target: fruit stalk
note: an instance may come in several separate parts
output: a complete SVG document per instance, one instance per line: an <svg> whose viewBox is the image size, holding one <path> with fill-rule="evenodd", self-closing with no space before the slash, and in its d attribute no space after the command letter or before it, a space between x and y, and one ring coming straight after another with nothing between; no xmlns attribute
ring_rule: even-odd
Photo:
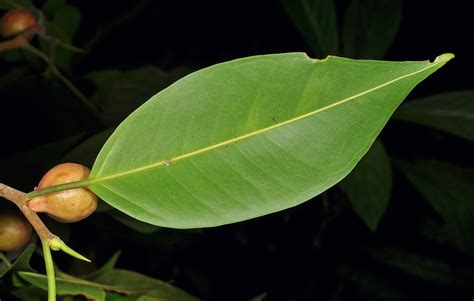
<svg viewBox="0 0 474 301"><path fill-rule="evenodd" d="M45 264L47 278L48 288L48 301L56 301L56 287L55 274L54 265L52 257L50 248L47 242L46 241L42 241L42 245L43 253Z"/></svg>

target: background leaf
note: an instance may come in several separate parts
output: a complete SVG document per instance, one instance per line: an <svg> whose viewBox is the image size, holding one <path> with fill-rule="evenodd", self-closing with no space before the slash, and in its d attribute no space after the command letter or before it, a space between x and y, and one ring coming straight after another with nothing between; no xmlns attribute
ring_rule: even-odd
<svg viewBox="0 0 474 301"><path fill-rule="evenodd" d="M389 266L400 270L407 274L412 275L427 282L435 284L450 285L455 284L458 286L470 287L470 282L465 280L474 278L474 269L472 268L456 266L456 265L433 258L405 251L392 248L386 248L379 250L367 250L371 255L374 260L381 262Z"/></svg>
<svg viewBox="0 0 474 301"><path fill-rule="evenodd" d="M347 298L353 298L356 296L365 300L388 300L392 301L399 300L406 300L407 296L403 289L400 288L400 283L394 281L390 281L381 276L381 272L372 272L362 267L346 266L342 266L338 268L338 272L345 281L346 282L354 284L358 293L354 295L353 291ZM369 295L371 299L368 298Z"/></svg>
<svg viewBox="0 0 474 301"><path fill-rule="evenodd" d="M339 183L340 187L345 192L349 199L355 212L362 217L362 218L372 231L375 231L379 222L383 215L388 205L392 183L392 172L389 158L383 145L379 140L376 140L370 149L350 174Z"/></svg>
<svg viewBox="0 0 474 301"><path fill-rule="evenodd" d="M35 248L35 244L30 244L22 253L12 264L10 267L6 267L2 269L0 269L0 278L2 278L8 273L12 273L20 271L34 271L31 267L29 262L33 253Z"/></svg>
<svg viewBox="0 0 474 301"><path fill-rule="evenodd" d="M59 39L63 44L70 45L73 41L75 34L79 28L81 17L80 11L75 7L68 4L64 1L59 0L48 0L43 9L44 13L48 18L45 22L45 26L48 34ZM69 68L71 63L72 53L70 50L58 46L55 51L55 56L54 61L56 65L62 68ZM44 41L41 41L41 48L45 53L49 54L50 49L50 45Z"/></svg>
<svg viewBox="0 0 474 301"><path fill-rule="evenodd" d="M113 268L120 253L116 253L105 265L94 273L84 276L84 278L68 275L64 273L58 274L56 278L57 294L61 296L85 296L88 300L101 301L105 301L107 293L112 291L122 294L134 296L138 296L144 300L151 300L184 301L199 300L182 290L162 281L134 272ZM28 272L19 272L20 277L35 286L47 291L47 280L45 275ZM117 294L117 298L121 297Z"/></svg>
<svg viewBox="0 0 474 301"><path fill-rule="evenodd" d="M336 12L333 0L280 0L287 13L311 47L314 53L318 58L322 58L329 54L331 55L335 55L339 54L339 42L336 15Z"/></svg>
<svg viewBox="0 0 474 301"><path fill-rule="evenodd" d="M63 296L64 295L85 296L88 300L99 301L105 301L105 292L103 287L94 283L72 277L64 278L60 277L56 277L56 287L57 295ZM29 282L35 286L47 291L48 287L47 284L47 280L45 275L27 272L20 272L19 275L25 280Z"/></svg>
<svg viewBox="0 0 474 301"><path fill-rule="evenodd" d="M474 141L474 90L467 90L465 91L457 91L442 93L410 101L402 105L396 112L394 117L400 120L419 124L431 127L469 140Z"/></svg>
<svg viewBox="0 0 474 301"><path fill-rule="evenodd" d="M23 301L42 301L46 300L47 296L47 292L35 286L27 286L29 287L24 287L18 288L12 291L12 294L18 298Z"/></svg>
<svg viewBox="0 0 474 301"><path fill-rule="evenodd" d="M32 1L30 0L0 0L0 9L8 10L11 9L21 9L19 8L34 9L35 7Z"/></svg>
<svg viewBox="0 0 474 301"><path fill-rule="evenodd" d="M400 24L402 9L402 0L353 0L346 12L343 31L343 55L352 58L364 58L379 59L383 58L393 41L398 31Z"/></svg>
<svg viewBox="0 0 474 301"><path fill-rule="evenodd" d="M93 167L89 183L83 183L114 207L142 221L162 226L180 228L209 227L249 219L295 206L326 190L346 176L368 149L394 110L414 86L449 60L451 55L440 56L435 62L392 62L358 61L333 57L321 61L309 59L305 54L294 53L245 58L209 67L184 78L160 93L131 115L117 128L101 151Z"/></svg>
<svg viewBox="0 0 474 301"><path fill-rule="evenodd" d="M415 163L401 162L398 165L413 185L435 209L443 219L447 228L451 235L451 240L464 245L467 250L474 253L474 185L474 170L456 166L448 163L429 160L423 160L419 159Z"/></svg>
<svg viewBox="0 0 474 301"><path fill-rule="evenodd" d="M112 255L112 256L104 265L95 271L86 275L81 276L82 279L94 281L104 273L108 271L113 270L122 252L118 251Z"/></svg>
<svg viewBox="0 0 474 301"><path fill-rule="evenodd" d="M138 273L119 269L115 269L104 273L96 279L97 282L114 287L114 291L118 291L125 294L135 295L140 294L142 299L147 300L146 296L151 299L149 300L159 299L171 301L188 301L197 300L197 299L185 292L169 284L156 279L154 279Z"/></svg>
<svg viewBox="0 0 474 301"><path fill-rule="evenodd" d="M110 128L99 132L89 137L71 149L65 154L61 154L62 156L62 161L67 162L75 162L90 167L92 166L101 148L107 140L114 130L114 128Z"/></svg>
<svg viewBox="0 0 474 301"><path fill-rule="evenodd" d="M103 111L103 117L109 126L115 126L153 95L171 84L178 79L190 72L188 68L177 68L169 72L166 72L156 67L150 66L143 67L128 71L108 70L93 73L88 76L98 87L98 91L94 94L93 99Z"/></svg>

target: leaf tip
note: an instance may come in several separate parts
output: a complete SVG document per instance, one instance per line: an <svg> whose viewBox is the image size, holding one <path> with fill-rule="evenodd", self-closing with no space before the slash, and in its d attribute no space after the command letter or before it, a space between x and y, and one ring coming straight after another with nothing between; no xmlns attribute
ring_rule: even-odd
<svg viewBox="0 0 474 301"><path fill-rule="evenodd" d="M434 61L434 63L438 63L441 62L445 63L449 61L455 57L456 56L452 53L445 53L445 54L438 55Z"/></svg>

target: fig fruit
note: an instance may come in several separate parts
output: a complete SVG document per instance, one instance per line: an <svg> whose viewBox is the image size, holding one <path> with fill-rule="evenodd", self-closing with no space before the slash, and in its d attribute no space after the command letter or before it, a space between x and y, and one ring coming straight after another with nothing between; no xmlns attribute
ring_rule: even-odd
<svg viewBox="0 0 474 301"><path fill-rule="evenodd" d="M20 212L16 210L6 209L2 207L0 210L0 251L9 251L17 249L21 247L27 243L31 236L32 232L32 228L30 224L26 219Z"/></svg>
<svg viewBox="0 0 474 301"><path fill-rule="evenodd" d="M36 25L37 20L35 16L28 10L24 9L15 9L7 11L0 20L0 33L3 37L8 38L12 37L21 33L31 28Z"/></svg>
<svg viewBox="0 0 474 301"><path fill-rule="evenodd" d="M87 217L95 211L98 203L98 199L96 195L86 188L75 188L51 193L41 196L35 197L29 201L29 206L33 211L46 213L51 217L59 221L69 223L76 222ZM56 166L49 170L42 178L38 185L38 189L44 189L53 186L87 179L90 173L90 169L82 165L73 163L65 163Z"/></svg>

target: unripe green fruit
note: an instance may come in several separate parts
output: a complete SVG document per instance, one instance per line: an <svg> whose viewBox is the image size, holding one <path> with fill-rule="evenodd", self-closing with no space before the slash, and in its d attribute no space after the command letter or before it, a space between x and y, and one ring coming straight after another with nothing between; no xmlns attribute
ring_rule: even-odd
<svg viewBox="0 0 474 301"><path fill-rule="evenodd" d="M35 26L37 21L35 17L29 10L23 9L14 9L9 11L3 15L0 21L0 33L3 37L8 38L12 37L21 33Z"/></svg>
<svg viewBox="0 0 474 301"><path fill-rule="evenodd" d="M36 197L29 201L29 207L36 212L45 212L51 217L59 221L70 223L79 221L87 217L96 210L98 202L98 197L86 188L75 188L51 193L46 195ZM38 189L44 189L53 186L87 179L90 173L90 169L82 165L73 163L64 163L54 167L45 174L38 185Z"/></svg>
<svg viewBox="0 0 474 301"><path fill-rule="evenodd" d="M17 249L21 247L27 243L31 236L32 232L32 228L30 224L26 219L20 212L6 208L0 208L0 251L9 251Z"/></svg>

